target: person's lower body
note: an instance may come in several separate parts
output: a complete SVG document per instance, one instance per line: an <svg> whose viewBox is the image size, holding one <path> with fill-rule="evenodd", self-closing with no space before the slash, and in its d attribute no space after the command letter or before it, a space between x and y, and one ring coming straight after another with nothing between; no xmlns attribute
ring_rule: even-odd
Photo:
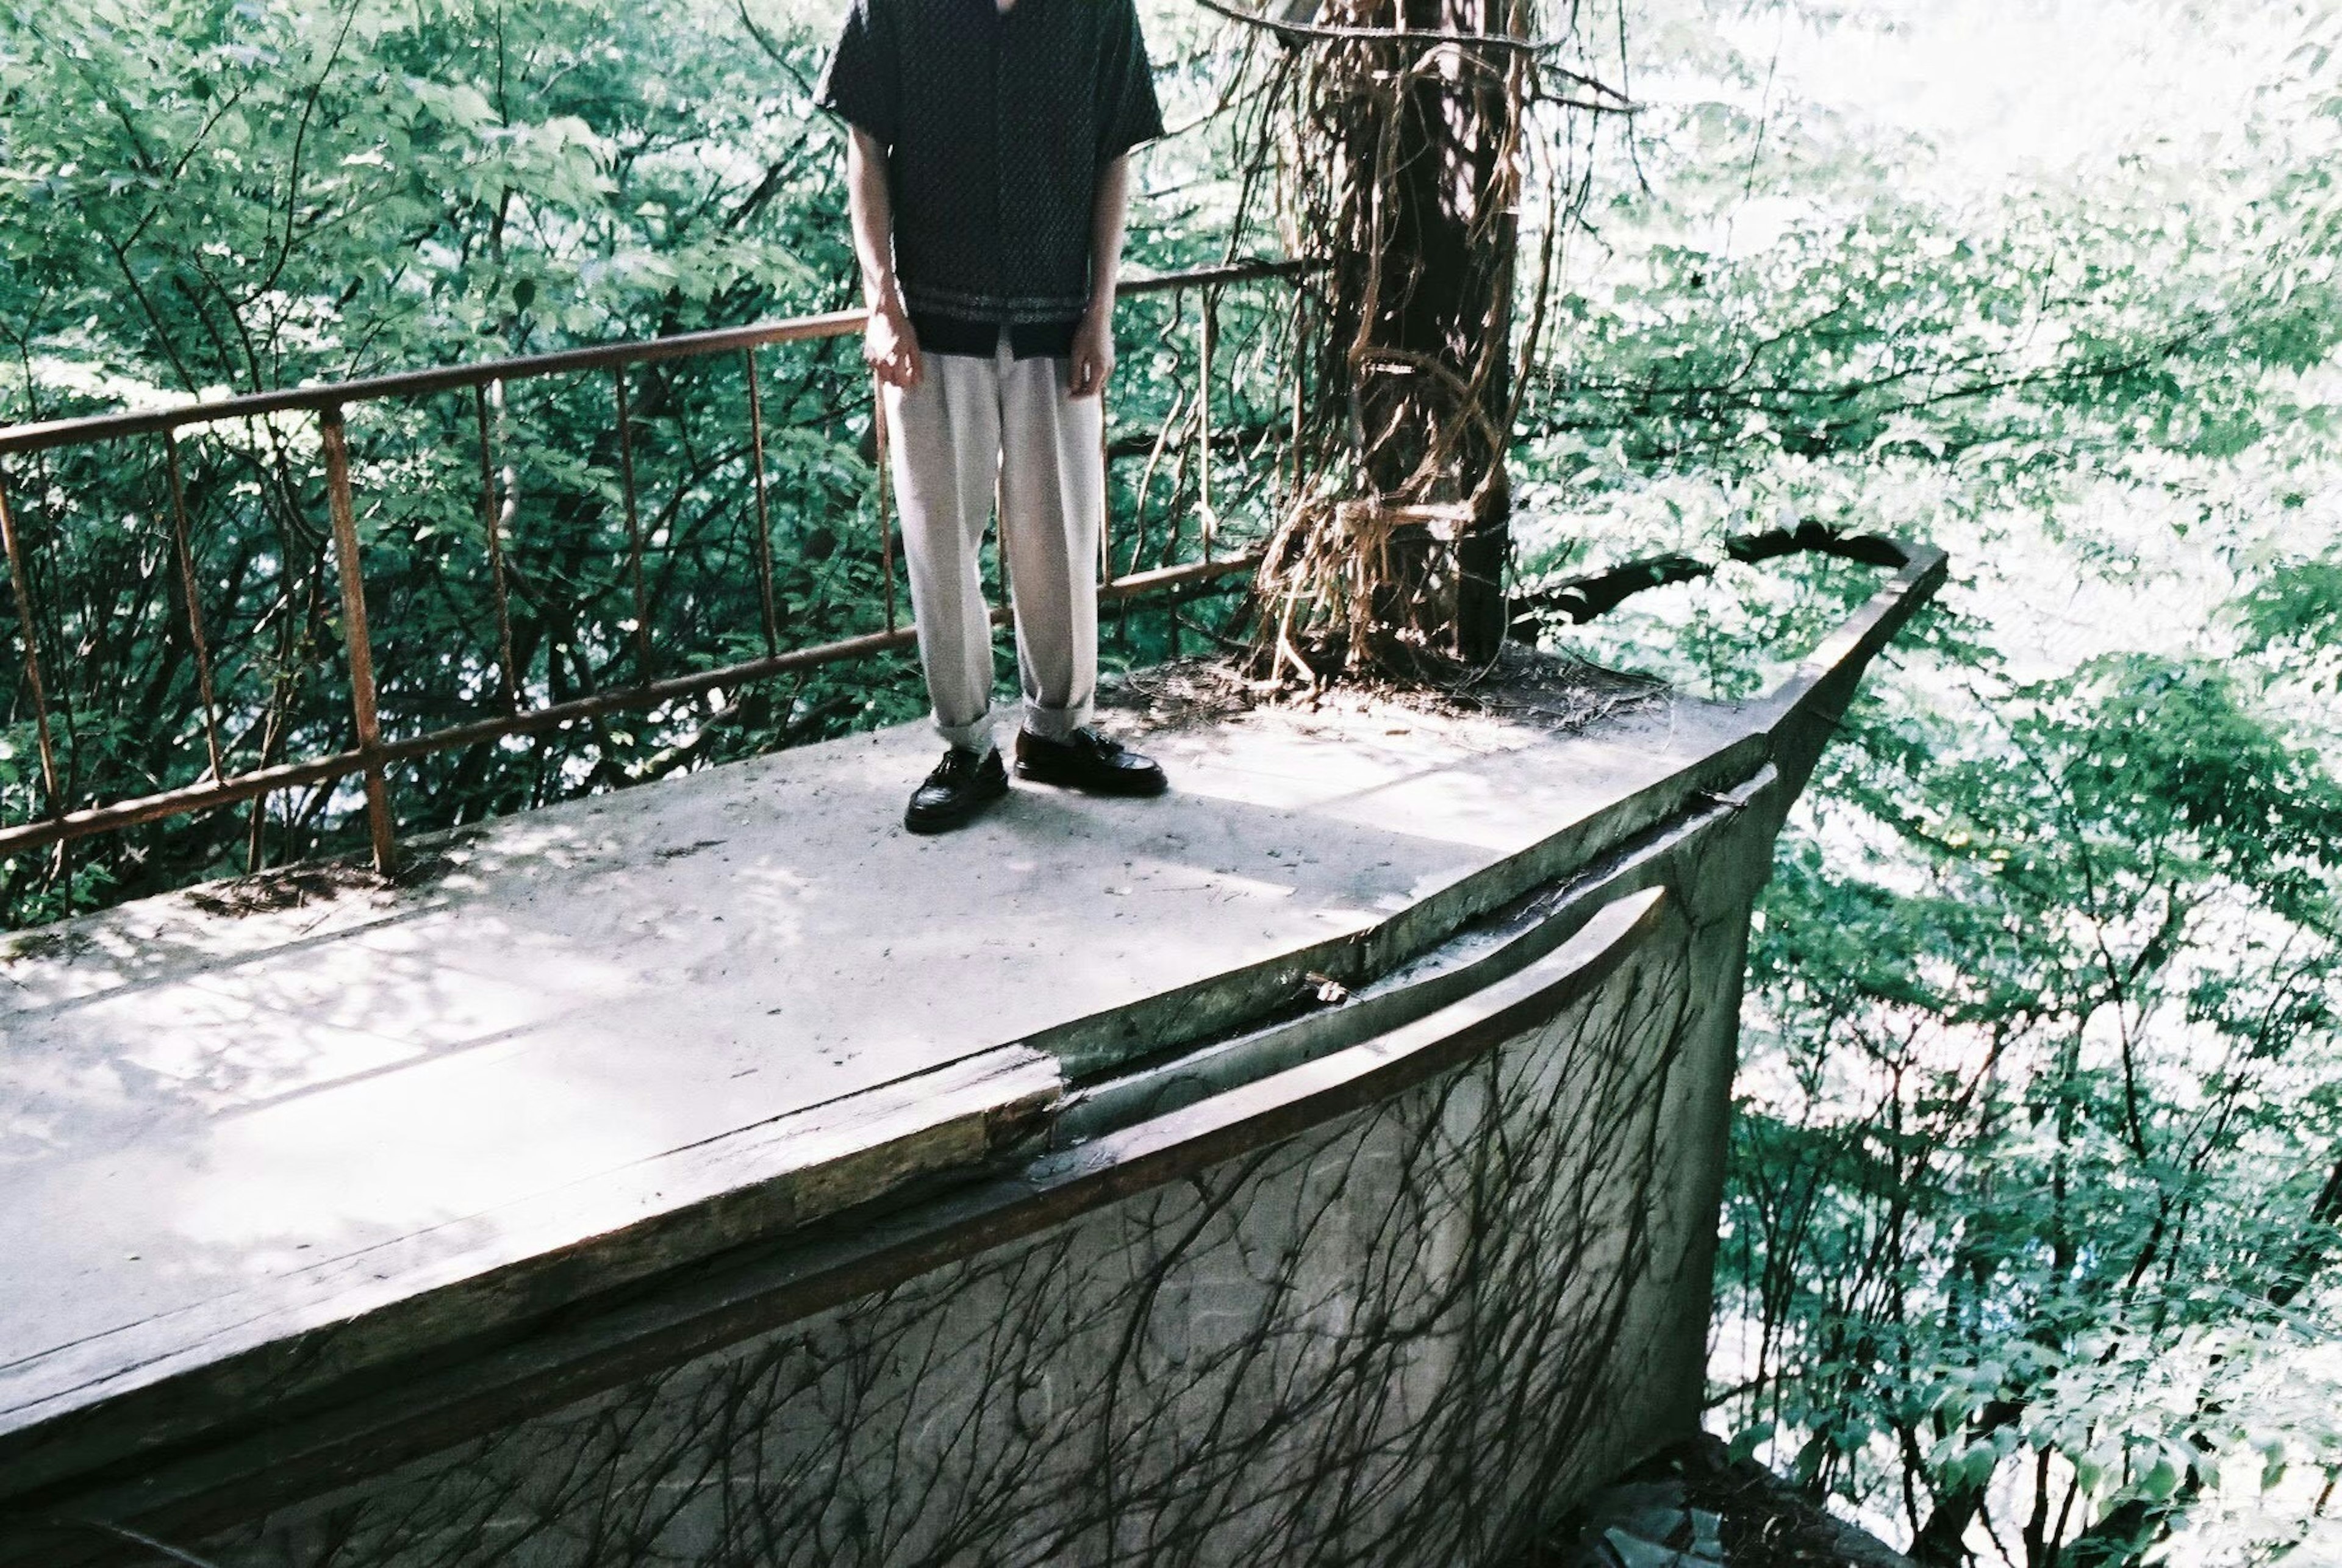
<svg viewBox="0 0 2342 1568"><path fill-rule="evenodd" d="M1089 729L1096 680L1096 572L1105 505L1102 397L1067 397L1068 362L1062 358L1013 358L1005 334L992 356L928 355L918 387L883 387L920 652L937 730L950 750L915 797L905 822L916 832L954 826L1006 792L1006 776L995 754L991 617L979 571L981 544L996 507L1016 633L1022 707L1017 770L1022 776L1116 794L1155 794L1164 787L1160 770Z"/></svg>

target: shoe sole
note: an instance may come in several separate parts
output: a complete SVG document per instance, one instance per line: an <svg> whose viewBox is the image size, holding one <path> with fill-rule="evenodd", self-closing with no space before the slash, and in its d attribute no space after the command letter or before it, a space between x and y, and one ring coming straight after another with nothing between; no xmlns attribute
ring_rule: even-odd
<svg viewBox="0 0 2342 1568"><path fill-rule="evenodd" d="M1015 774L1019 779L1056 787L1080 790L1087 794L1123 798L1144 798L1156 796L1168 792L1167 778L1158 774L1149 780L1126 785L1095 781L1087 782L1052 775L1020 760L1014 764Z"/></svg>
<svg viewBox="0 0 2342 1568"><path fill-rule="evenodd" d="M904 820L905 830L916 834L931 835L949 831L964 824L978 814L987 806L1006 797L1009 792L1008 780L1004 776L997 786L973 795L966 804L945 812L921 816L906 811Z"/></svg>

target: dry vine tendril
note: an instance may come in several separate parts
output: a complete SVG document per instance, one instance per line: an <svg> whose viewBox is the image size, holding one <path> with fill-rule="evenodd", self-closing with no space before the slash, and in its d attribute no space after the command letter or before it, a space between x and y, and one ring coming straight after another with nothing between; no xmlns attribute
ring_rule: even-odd
<svg viewBox="0 0 2342 1568"><path fill-rule="evenodd" d="M1249 94L1239 235L1264 172L1273 173L1275 218L1285 252L1325 263L1308 280L1294 435L1299 484L1271 534L1261 569L1253 656L1256 673L1316 684L1336 672L1421 678L1489 657L1504 628L1502 582L1510 502L1504 460L1527 368L1537 352L1562 236L1576 227L1589 189L1596 116L1632 111L1623 92L1548 57L1577 49L1579 7L1568 5L1558 35L1538 37L1528 0L1328 0L1307 20L1204 4L1281 45L1250 50L1246 68L1265 74L1265 90ZM1538 177L1539 231L1530 316L1515 341L1513 305L1523 196L1533 172Z"/></svg>

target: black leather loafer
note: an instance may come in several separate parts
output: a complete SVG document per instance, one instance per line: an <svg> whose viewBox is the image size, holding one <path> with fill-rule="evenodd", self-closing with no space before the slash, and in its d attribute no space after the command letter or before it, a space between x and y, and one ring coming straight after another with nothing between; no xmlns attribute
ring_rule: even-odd
<svg viewBox="0 0 2342 1568"><path fill-rule="evenodd" d="M961 825L991 803L1007 794L1009 780L997 748L979 755L971 749L953 746L915 793L906 811L905 828L915 834L936 834Z"/></svg>
<svg viewBox="0 0 2342 1568"><path fill-rule="evenodd" d="M1168 784L1159 764L1092 729L1081 728L1063 742L1044 739L1028 732L1020 732L1016 741L1016 774L1021 778L1105 794L1133 796L1159 795Z"/></svg>

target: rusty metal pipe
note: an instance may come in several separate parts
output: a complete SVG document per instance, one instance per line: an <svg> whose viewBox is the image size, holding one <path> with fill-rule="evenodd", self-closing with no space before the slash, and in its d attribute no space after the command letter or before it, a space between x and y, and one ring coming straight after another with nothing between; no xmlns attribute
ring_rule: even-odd
<svg viewBox="0 0 2342 1568"><path fill-rule="evenodd" d="M646 682L652 678L647 603L642 570L643 541L639 523L630 408L625 366L613 368L621 464L623 510L628 538L629 579L635 612L634 638L638 679Z"/></svg>
<svg viewBox="0 0 2342 1568"><path fill-rule="evenodd" d="M63 813L64 804L53 740L45 688L37 647L37 634L18 533L4 484L0 482L0 543L5 544L23 651L25 677L36 720L36 736L45 791L52 813Z"/></svg>
<svg viewBox="0 0 2342 1568"><path fill-rule="evenodd" d="M350 674L353 708L375 870L386 875L395 871L394 828L388 802L384 753L379 730L375 687L343 413L337 406L320 414L320 429Z"/></svg>
<svg viewBox="0 0 2342 1568"><path fill-rule="evenodd" d="M371 763L395 763L511 736L536 734L616 712L652 708L708 691L910 646L916 640L916 625L865 634L506 715L480 720L405 739L379 743L371 754L362 749L277 766L0 830L0 855L234 804L282 789L301 787L364 772ZM1243 555L1136 574L1105 585L1100 598L1112 603L1246 572L1257 564L1257 556ZM1006 624L1011 611L1001 605L991 614L995 624Z"/></svg>
<svg viewBox="0 0 2342 1568"><path fill-rule="evenodd" d="M756 522L756 555L758 573L764 636L768 655L778 652L778 626L765 454L765 430L759 375L755 348L744 349L750 421L752 464Z"/></svg>
<svg viewBox="0 0 2342 1568"><path fill-rule="evenodd" d="M215 780L225 775L211 661L202 617L198 579L193 561L182 467L175 434L165 432L165 436L167 478L173 511L173 539L186 605L188 624L205 713L205 734L211 775Z"/></svg>
<svg viewBox="0 0 2342 1568"><path fill-rule="evenodd" d="M288 411L318 413L354 403L425 394L557 374L622 367L730 352L770 344L850 335L864 329L867 313L853 310L725 328L292 388L170 408L112 414L0 428L0 456ZM1120 281L1117 298L1195 285L1295 277L1320 269L1323 264L1263 261Z"/></svg>

